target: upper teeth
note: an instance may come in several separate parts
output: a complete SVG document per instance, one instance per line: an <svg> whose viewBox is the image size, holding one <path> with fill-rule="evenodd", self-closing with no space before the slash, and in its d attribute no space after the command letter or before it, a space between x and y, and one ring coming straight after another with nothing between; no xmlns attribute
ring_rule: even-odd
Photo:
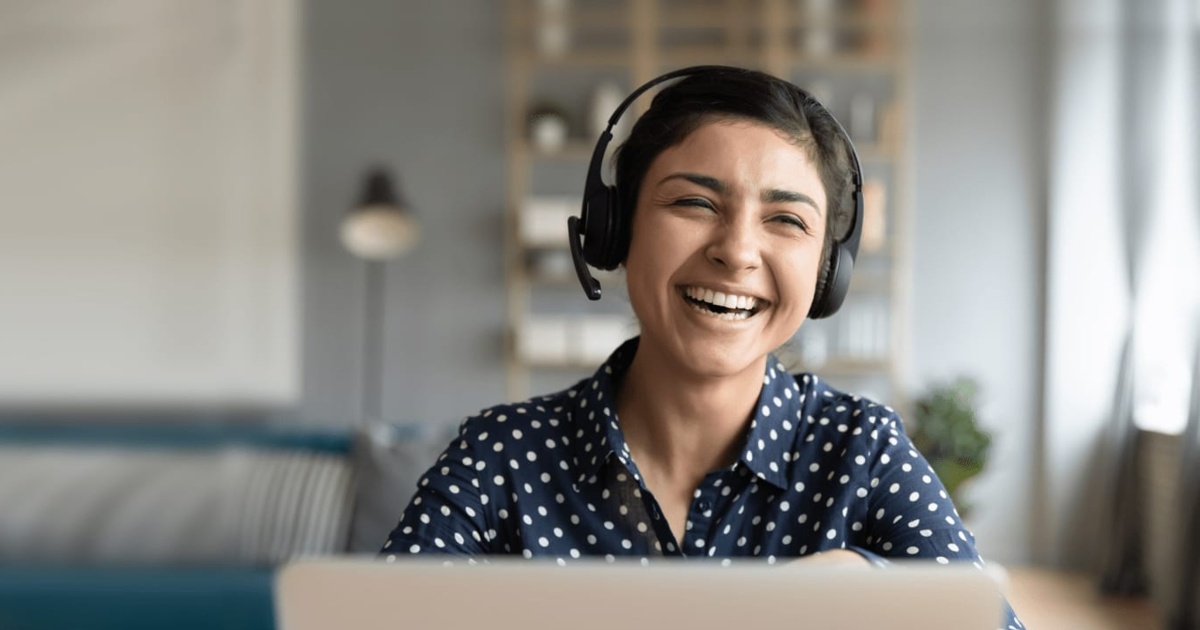
<svg viewBox="0 0 1200 630"><path fill-rule="evenodd" d="M731 294L727 294L697 287L688 287L686 290L686 295L693 299L729 309L737 309L750 310L754 309L757 303L757 299L749 296L742 296Z"/></svg>

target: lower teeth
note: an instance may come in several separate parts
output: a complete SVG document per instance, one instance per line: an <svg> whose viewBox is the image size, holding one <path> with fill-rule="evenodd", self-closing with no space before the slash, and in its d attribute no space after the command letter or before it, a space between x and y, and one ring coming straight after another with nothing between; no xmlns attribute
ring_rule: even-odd
<svg viewBox="0 0 1200 630"><path fill-rule="evenodd" d="M699 305L693 303L692 306L697 310L703 313L711 316L715 316L724 320L733 321L746 319L752 314L748 311L741 310L735 311L730 311L719 313Z"/></svg>

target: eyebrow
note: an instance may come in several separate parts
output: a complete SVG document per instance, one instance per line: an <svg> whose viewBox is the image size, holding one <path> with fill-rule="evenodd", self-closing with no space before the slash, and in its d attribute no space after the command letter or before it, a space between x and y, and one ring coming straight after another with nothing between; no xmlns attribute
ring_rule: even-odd
<svg viewBox="0 0 1200 630"><path fill-rule="evenodd" d="M761 199L764 203L803 203L809 205L820 214L821 210L813 198L800 192L780 189L769 189L762 192ZM683 179L723 195L728 195L730 190L729 186L723 182L713 177L692 173L683 172L670 175L664 178L660 183L675 179Z"/></svg>

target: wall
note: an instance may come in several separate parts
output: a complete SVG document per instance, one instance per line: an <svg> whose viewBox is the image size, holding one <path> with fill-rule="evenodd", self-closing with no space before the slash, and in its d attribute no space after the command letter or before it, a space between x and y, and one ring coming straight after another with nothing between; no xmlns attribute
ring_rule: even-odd
<svg viewBox="0 0 1200 630"><path fill-rule="evenodd" d="M365 268L337 242L337 227L345 208L354 201L363 171L376 160L393 168L420 222L424 237L415 251L386 265L383 420L455 424L466 414L503 399L504 383L501 352L505 310L502 225L504 184L503 139L503 3L484 0L445 2L399 2L384 0L351 0L344 2L306 2L303 191L305 219L303 421L316 424L340 424L358 419Z"/></svg>
<svg viewBox="0 0 1200 630"><path fill-rule="evenodd" d="M0 2L0 288L0 415L22 419L23 409L124 410L131 408L258 408L292 401L299 389L297 341L297 266L294 162L295 58L292 0L268 0L245 6L177 0L108 3L84 8L69 0L31 3Z"/></svg>
<svg viewBox="0 0 1200 630"><path fill-rule="evenodd" d="M915 156L913 274L910 348L912 389L961 374L974 375L982 384L984 424L996 435L989 470L977 480L970 494L977 508L969 523L985 556L1006 563L1029 561L1035 513L1034 492L1041 404L1041 297L1044 269L1045 211L1045 150L1042 139L1048 47L1043 29L1048 13L1039 0L1007 2L926 0L916 2L913 113Z"/></svg>

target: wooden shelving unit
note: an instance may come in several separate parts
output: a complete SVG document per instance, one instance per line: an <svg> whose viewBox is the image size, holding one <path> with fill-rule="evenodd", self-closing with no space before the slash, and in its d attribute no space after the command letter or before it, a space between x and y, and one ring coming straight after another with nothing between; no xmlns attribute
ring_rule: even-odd
<svg viewBox="0 0 1200 630"><path fill-rule="evenodd" d="M602 278L606 298L590 304L577 289L567 250L565 216L578 213L583 183L596 134L591 93L600 84L615 84L622 97L639 84L669 70L690 65L713 63L757 68L797 83L822 99L853 135L869 182L867 227L875 234L864 242L850 296L841 312L831 320L805 323L797 337L778 353L791 369L813 371L846 389L902 405L911 228L908 183L911 179L908 140L903 123L909 100L907 0L507 0L507 276L509 327L506 360L508 395L515 399L566 385L596 369L599 339L560 339L564 327L576 332L603 329L614 336L620 327L613 322L625 321L628 335L636 328L619 275ZM554 104L567 128L566 138L551 150L534 142L529 117L535 107ZM526 221L543 222L539 233L563 236L529 243ZM631 123L651 99L646 95L625 116ZM544 342L549 352L527 357L522 350ZM571 347L590 345L590 353L572 352ZM604 325L587 328L590 317Z"/></svg>

